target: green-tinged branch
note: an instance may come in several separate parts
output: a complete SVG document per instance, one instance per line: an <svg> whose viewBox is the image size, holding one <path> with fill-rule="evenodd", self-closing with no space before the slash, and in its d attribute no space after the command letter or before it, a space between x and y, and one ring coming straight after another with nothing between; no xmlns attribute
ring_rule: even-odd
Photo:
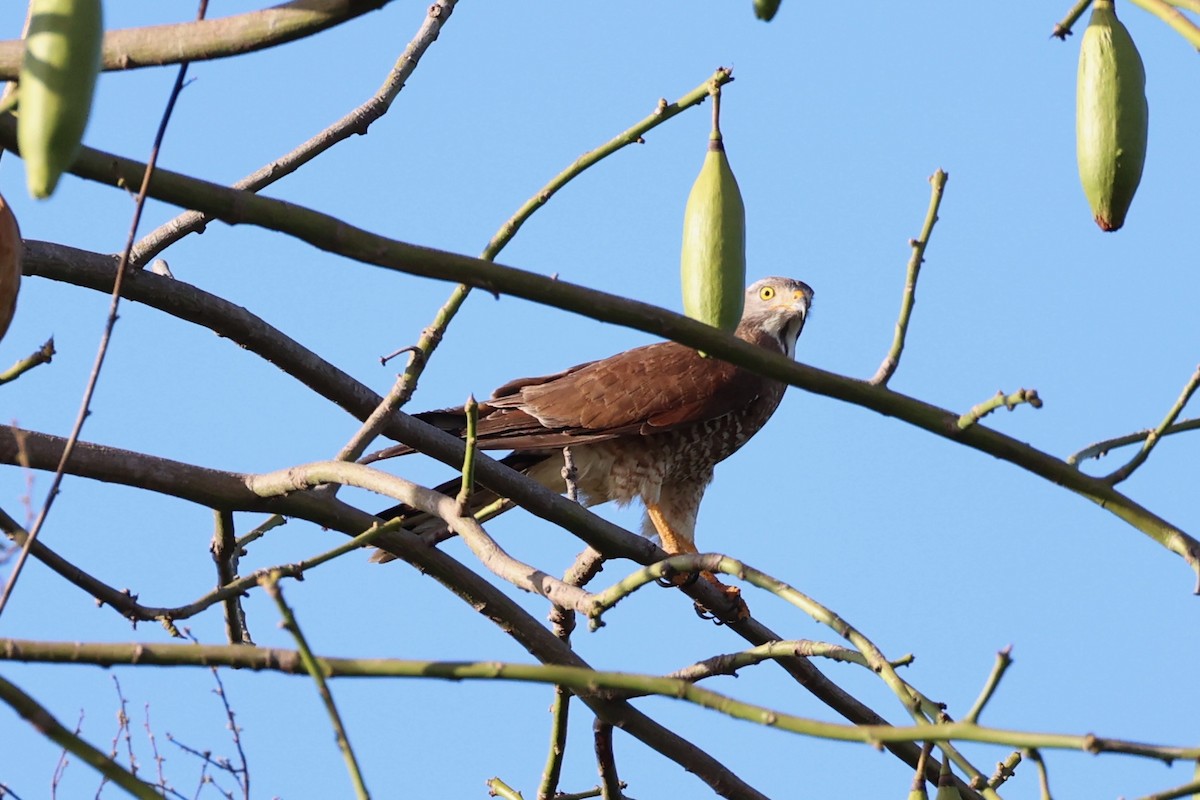
<svg viewBox="0 0 1200 800"><path fill-rule="evenodd" d="M1178 417L1187 403L1200 385L1200 367L1198 367L1165 417L1156 428L1148 432L1141 448L1126 464L1106 477L1105 480L1114 485L1128 478L1147 459L1157 443L1166 433Z"/></svg>
<svg viewBox="0 0 1200 800"><path fill-rule="evenodd" d="M885 386L897 369L902 355L915 298L916 287L920 270L933 228L938 219L938 212L948 176L943 170L939 169L930 177L931 195L926 215L919 237L910 241L912 252L908 263L900 313L896 325L893 343L888 353L870 382L876 385Z"/></svg>
<svg viewBox="0 0 1200 800"><path fill-rule="evenodd" d="M25 358L20 360L3 372L0 372L0 385L13 381L30 370L42 364L50 363L55 353L54 340L52 336L37 350Z"/></svg>
<svg viewBox="0 0 1200 800"><path fill-rule="evenodd" d="M1195 48L1200 49L1200 29L1189 19L1170 3L1160 0L1131 0L1132 3L1157 17L1178 33Z"/></svg>
<svg viewBox="0 0 1200 800"><path fill-rule="evenodd" d="M1035 408L1041 408L1043 404L1036 390L1020 389L1013 393L1006 395L1001 391L988 400L973 407L966 413L960 416L956 424L960 430L964 430L976 424L985 416L1001 408L1011 411L1019 404L1028 404Z"/></svg>
<svg viewBox="0 0 1200 800"><path fill-rule="evenodd" d="M432 678L450 680L495 680L564 685L584 693L606 688L617 693L637 692L679 699L740 719L794 733L832 740L871 744L931 741L937 742L968 741L1027 748L1078 750L1093 753L1121 753L1166 761L1200 759L1200 748L1157 745L1094 736L1023 731L987 727L965 722L897 727L882 725L848 725L808 719L737 700L677 679L642 674L598 671L572 666L516 664L496 661L480 662L453 662L386 659L314 658L317 668L328 678ZM46 642L0 639L0 660L31 662L82 663L104 666L151 664L162 666L222 666L308 675L297 651L242 646L141 643L130 644Z"/></svg>
<svg viewBox="0 0 1200 800"><path fill-rule="evenodd" d="M1063 19L1056 24L1052 32L1051 36L1065 41L1066 37L1073 34L1072 29L1074 25L1091 4L1092 0L1078 0Z"/></svg>

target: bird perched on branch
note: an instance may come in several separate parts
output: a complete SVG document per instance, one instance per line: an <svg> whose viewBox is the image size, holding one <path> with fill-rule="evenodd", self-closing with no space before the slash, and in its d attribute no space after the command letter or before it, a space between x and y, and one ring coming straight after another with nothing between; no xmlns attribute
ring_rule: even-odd
<svg viewBox="0 0 1200 800"><path fill-rule="evenodd" d="M697 553L693 535L700 502L718 464L739 449L767 422L782 398L786 385L719 359L702 356L692 347L669 341L639 347L548 376L514 380L497 389L492 398L478 405L477 447L513 451L501 461L557 492L566 492L563 448L569 446L574 468L573 481L585 505L641 500L647 510L642 532L657 537L670 554ZM792 357L814 296L811 288L801 281L773 276L755 282L746 291L743 315L734 335L750 343ZM401 504L380 514L383 518L409 517L404 527L419 533L444 528L442 521ZM416 417L461 437L465 435L466 415L462 408L420 413ZM478 512L499 498L480 486L470 497L470 513ZM364 463L413 451L401 445L365 457ZM437 490L454 497L459 490L459 481L451 481ZM379 551L374 560L389 561L393 556ZM737 590L717 583L731 595Z"/></svg>

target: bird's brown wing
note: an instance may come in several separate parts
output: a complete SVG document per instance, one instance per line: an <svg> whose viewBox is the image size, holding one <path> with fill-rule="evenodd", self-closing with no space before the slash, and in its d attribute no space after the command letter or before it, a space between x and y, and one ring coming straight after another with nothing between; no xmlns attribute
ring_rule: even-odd
<svg viewBox="0 0 1200 800"><path fill-rule="evenodd" d="M647 435L722 416L751 403L762 391L762 378L726 362L700 356L694 349L670 341L636 348L599 361L590 362L551 376L510 382L496 391L497 396L481 406L477 434L481 448L536 449L599 441L630 434Z"/></svg>

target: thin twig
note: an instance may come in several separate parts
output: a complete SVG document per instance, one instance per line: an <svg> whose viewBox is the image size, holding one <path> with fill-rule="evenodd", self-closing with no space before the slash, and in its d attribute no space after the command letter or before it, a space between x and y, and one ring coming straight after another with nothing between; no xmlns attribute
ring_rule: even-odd
<svg viewBox="0 0 1200 800"><path fill-rule="evenodd" d="M123 736L131 774L137 777L138 765L133 749L129 717L127 712L128 704L124 696L117 675L111 675L119 703L118 718L118 730L113 739L111 750L111 757L115 760L117 756L119 740ZM102 787L108 778L102 778Z"/></svg>
<svg viewBox="0 0 1200 800"><path fill-rule="evenodd" d="M1055 24L1051 37L1065 41L1066 37L1072 35L1072 29L1075 23L1091 4L1092 0L1078 0L1062 20Z"/></svg>
<svg viewBox="0 0 1200 800"><path fill-rule="evenodd" d="M1200 385L1200 367L1197 367L1174 404L1157 427L1148 434L1140 450L1125 465L1108 475L1105 480L1114 486L1128 478L1147 459L1159 440L1165 432L1175 421L1192 396Z"/></svg>
<svg viewBox="0 0 1200 800"><path fill-rule="evenodd" d="M984 417L1000 408L1005 408L1011 412L1019 404L1028 404L1036 409L1042 407L1043 403L1035 389L1020 389L1014 393L1007 395L1000 391L990 399L973 407L966 413L960 416L956 423L958 430L962 431L975 425Z"/></svg>
<svg viewBox="0 0 1200 800"><path fill-rule="evenodd" d="M68 749L64 747L61 752L58 760L52 773L51 784L51 794L52 800L57 797L57 790L62 780L69 763L68 754ZM81 735L85 714L82 708L72 735L77 737Z"/></svg>
<svg viewBox="0 0 1200 800"><path fill-rule="evenodd" d="M523 800L521 793L513 789L498 777L491 777L485 784L488 788L489 792L489 796L502 798L502 800Z"/></svg>
<svg viewBox="0 0 1200 800"><path fill-rule="evenodd" d="M869 668L868 660L858 651L831 643L808 640L782 640L762 645L739 652L716 655L670 673L666 676L694 682L722 675L737 676L738 670L764 662L792 656L829 658L834 661L852 663ZM890 661L893 667L905 666L913 662L912 654Z"/></svg>
<svg viewBox="0 0 1200 800"><path fill-rule="evenodd" d="M148 194L149 186L170 118L185 81L188 65L185 61L180 66L158 126L147 163L143 171L127 239L119 260L111 294L110 306L92 369L82 397L79 410L41 509L21 550L0 596L0 615L5 608L29 555L29 551L39 534L57 495L65 474L66 464L79 438L85 421L91 413L90 406L108 350L109 344L118 316L122 285L131 251ZM201 0L197 19L203 19L207 6L207 0Z"/></svg>
<svg viewBox="0 0 1200 800"><path fill-rule="evenodd" d="M53 336L37 350L25 358L18 361L12 366L0 374L0 385L13 381L26 372L42 364L51 363L52 357L56 354Z"/></svg>
<svg viewBox="0 0 1200 800"><path fill-rule="evenodd" d="M988 781L988 785L994 789L998 788L1015 775L1015 770L1022 760L1022 751L1015 751L1006 758L1005 761L998 762L996 770Z"/></svg>
<svg viewBox="0 0 1200 800"><path fill-rule="evenodd" d="M566 489L566 497L572 502L578 503L579 499L577 482L578 474L570 446L569 445L562 448L562 452L564 463L561 473Z"/></svg>
<svg viewBox="0 0 1200 800"><path fill-rule="evenodd" d="M1004 673L1012 663L1011 654L1011 644L998 651L996 661L980 694L964 718L968 722L977 722L980 713L995 691Z"/></svg>
<svg viewBox="0 0 1200 800"><path fill-rule="evenodd" d="M914 796L924 799L928 797L926 786L926 772L928 760L934 743L927 741L922 744L920 755L911 784L910 795L910 800L914 800Z"/></svg>
<svg viewBox="0 0 1200 800"><path fill-rule="evenodd" d="M283 598L282 590L278 583L280 575L273 573L260 577L260 583L276 603L283 621L283 626L295 639L300 660L313 680L334 729L336 740L347 766L356 795L361 800L369 798L361 772L340 715L327 685L324 671L313 655L291 609Z"/></svg>
<svg viewBox="0 0 1200 800"><path fill-rule="evenodd" d="M152 757L156 765L157 775L158 782L156 786L165 792L171 791L165 777L164 768L165 759L160 753L157 747L157 742L151 725L150 714L150 706L147 702L144 706L144 727L151 749Z"/></svg>
<svg viewBox="0 0 1200 800"><path fill-rule="evenodd" d="M237 546L232 512L227 510L214 510L214 536L210 545L210 549L217 573L217 590L233 582L237 576L240 551ZM226 631L227 638L230 644L252 643L246 624L244 610L241 605L239 594L230 593L223 600Z"/></svg>
<svg viewBox="0 0 1200 800"><path fill-rule="evenodd" d="M550 743L537 794L537 800L555 800L559 794L558 789L567 741L571 691L565 687L555 684L551 712ZM575 616L571 613L572 621Z"/></svg>
<svg viewBox="0 0 1200 800"><path fill-rule="evenodd" d="M558 800L558 787L567 742L571 692L565 686L555 685L551 710L550 744L537 795L538 800ZM603 557L595 550L589 547L579 554L573 564L564 574L563 581L568 584L582 588L602 570ZM548 617L555 636L569 646L571 635L576 626L576 616L573 610L554 605ZM564 480L573 468L569 446L564 451ZM568 488L572 482L568 479Z"/></svg>
<svg viewBox="0 0 1200 800"><path fill-rule="evenodd" d="M227 769L238 782L243 794L243 800L250 800L250 776L248 762L241 738L241 729L238 725L223 682L216 666L210 668L216 687L214 691L221 701L227 722L227 727L238 756L239 764L228 764ZM253 646L253 642L248 641L244 643Z"/></svg>
<svg viewBox="0 0 1200 800"><path fill-rule="evenodd" d="M1160 0L1131 0L1131 2L1157 17L1178 33L1195 48L1200 49L1200 28L1170 3Z"/></svg>
<svg viewBox="0 0 1200 800"><path fill-rule="evenodd" d="M392 388L371 413L343 448L335 455L335 460L356 461L364 453L366 449L383 431L390 420L403 405L406 388L406 383L402 377L398 377ZM410 362L420 356L418 351L410 348Z"/></svg>
<svg viewBox="0 0 1200 800"><path fill-rule="evenodd" d="M1154 429L1147 429L1095 443L1074 453L1066 459L1067 463L1075 465L1084 460L1092 458L1099 459L1108 454L1111 450L1130 445L1145 442L1150 435L1154 433ZM1200 418L1190 418L1175 423L1162 430L1158 438L1188 431L1200 429Z"/></svg>
<svg viewBox="0 0 1200 800"><path fill-rule="evenodd" d="M1040 794L1040 800L1052 800L1049 784L1048 773L1038 748L1027 748L1022 752L1025 759L1033 762L1038 774Z"/></svg>
<svg viewBox="0 0 1200 800"><path fill-rule="evenodd" d="M464 411L466 419L466 428L464 438L465 451L461 474L461 480L460 489L456 498L457 511L460 516L466 515L469 511L469 503L471 495L474 490L474 475L477 439L476 432L478 416L478 404L472 393L464 405Z"/></svg>
<svg viewBox="0 0 1200 800"><path fill-rule="evenodd" d="M623 800L622 784L618 776L613 747L613 726L597 717L593 724L593 738L598 772L601 780L600 787L602 800Z"/></svg>
<svg viewBox="0 0 1200 800"><path fill-rule="evenodd" d="M908 263L900 313L896 325L893 343L887 355L869 383L885 387L898 367L905 343L907 331L915 299L915 292L920 270L933 228L938 219L938 211L949 175L939 168L929 179L931 186L931 195L925 219L918 237L909 241L912 252Z"/></svg>
<svg viewBox="0 0 1200 800"><path fill-rule="evenodd" d="M1200 794L1200 779L1196 779L1176 787L1137 798L1137 800L1175 800Z"/></svg>

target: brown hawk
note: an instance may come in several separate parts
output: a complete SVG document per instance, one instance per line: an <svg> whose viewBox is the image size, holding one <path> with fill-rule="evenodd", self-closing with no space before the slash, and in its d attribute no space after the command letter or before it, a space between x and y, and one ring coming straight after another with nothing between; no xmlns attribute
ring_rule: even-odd
<svg viewBox="0 0 1200 800"><path fill-rule="evenodd" d="M639 498L647 510L642 532L657 536L668 553L696 553L694 529L701 500L718 464L739 449L765 424L780 402L786 385L732 364L703 356L687 345L668 341L640 347L547 376L510 381L477 408L477 447L513 451L501 461L557 492L565 492L563 447L570 447L580 501L590 506L614 500L622 505ZM773 276L757 281L746 290L743 316L734 334L749 343L792 357L812 301L813 290L801 281ZM466 412L459 408L417 414L418 418L461 437L465 435ZM401 504L380 514L384 518L411 516L406 528L420 533L445 527L436 519ZM499 498L481 487L471 497L471 511L478 511ZM365 457L364 463L413 451L401 445ZM452 496L458 492L459 483L453 480L437 489ZM390 554L379 552L376 560L391 560Z"/></svg>

